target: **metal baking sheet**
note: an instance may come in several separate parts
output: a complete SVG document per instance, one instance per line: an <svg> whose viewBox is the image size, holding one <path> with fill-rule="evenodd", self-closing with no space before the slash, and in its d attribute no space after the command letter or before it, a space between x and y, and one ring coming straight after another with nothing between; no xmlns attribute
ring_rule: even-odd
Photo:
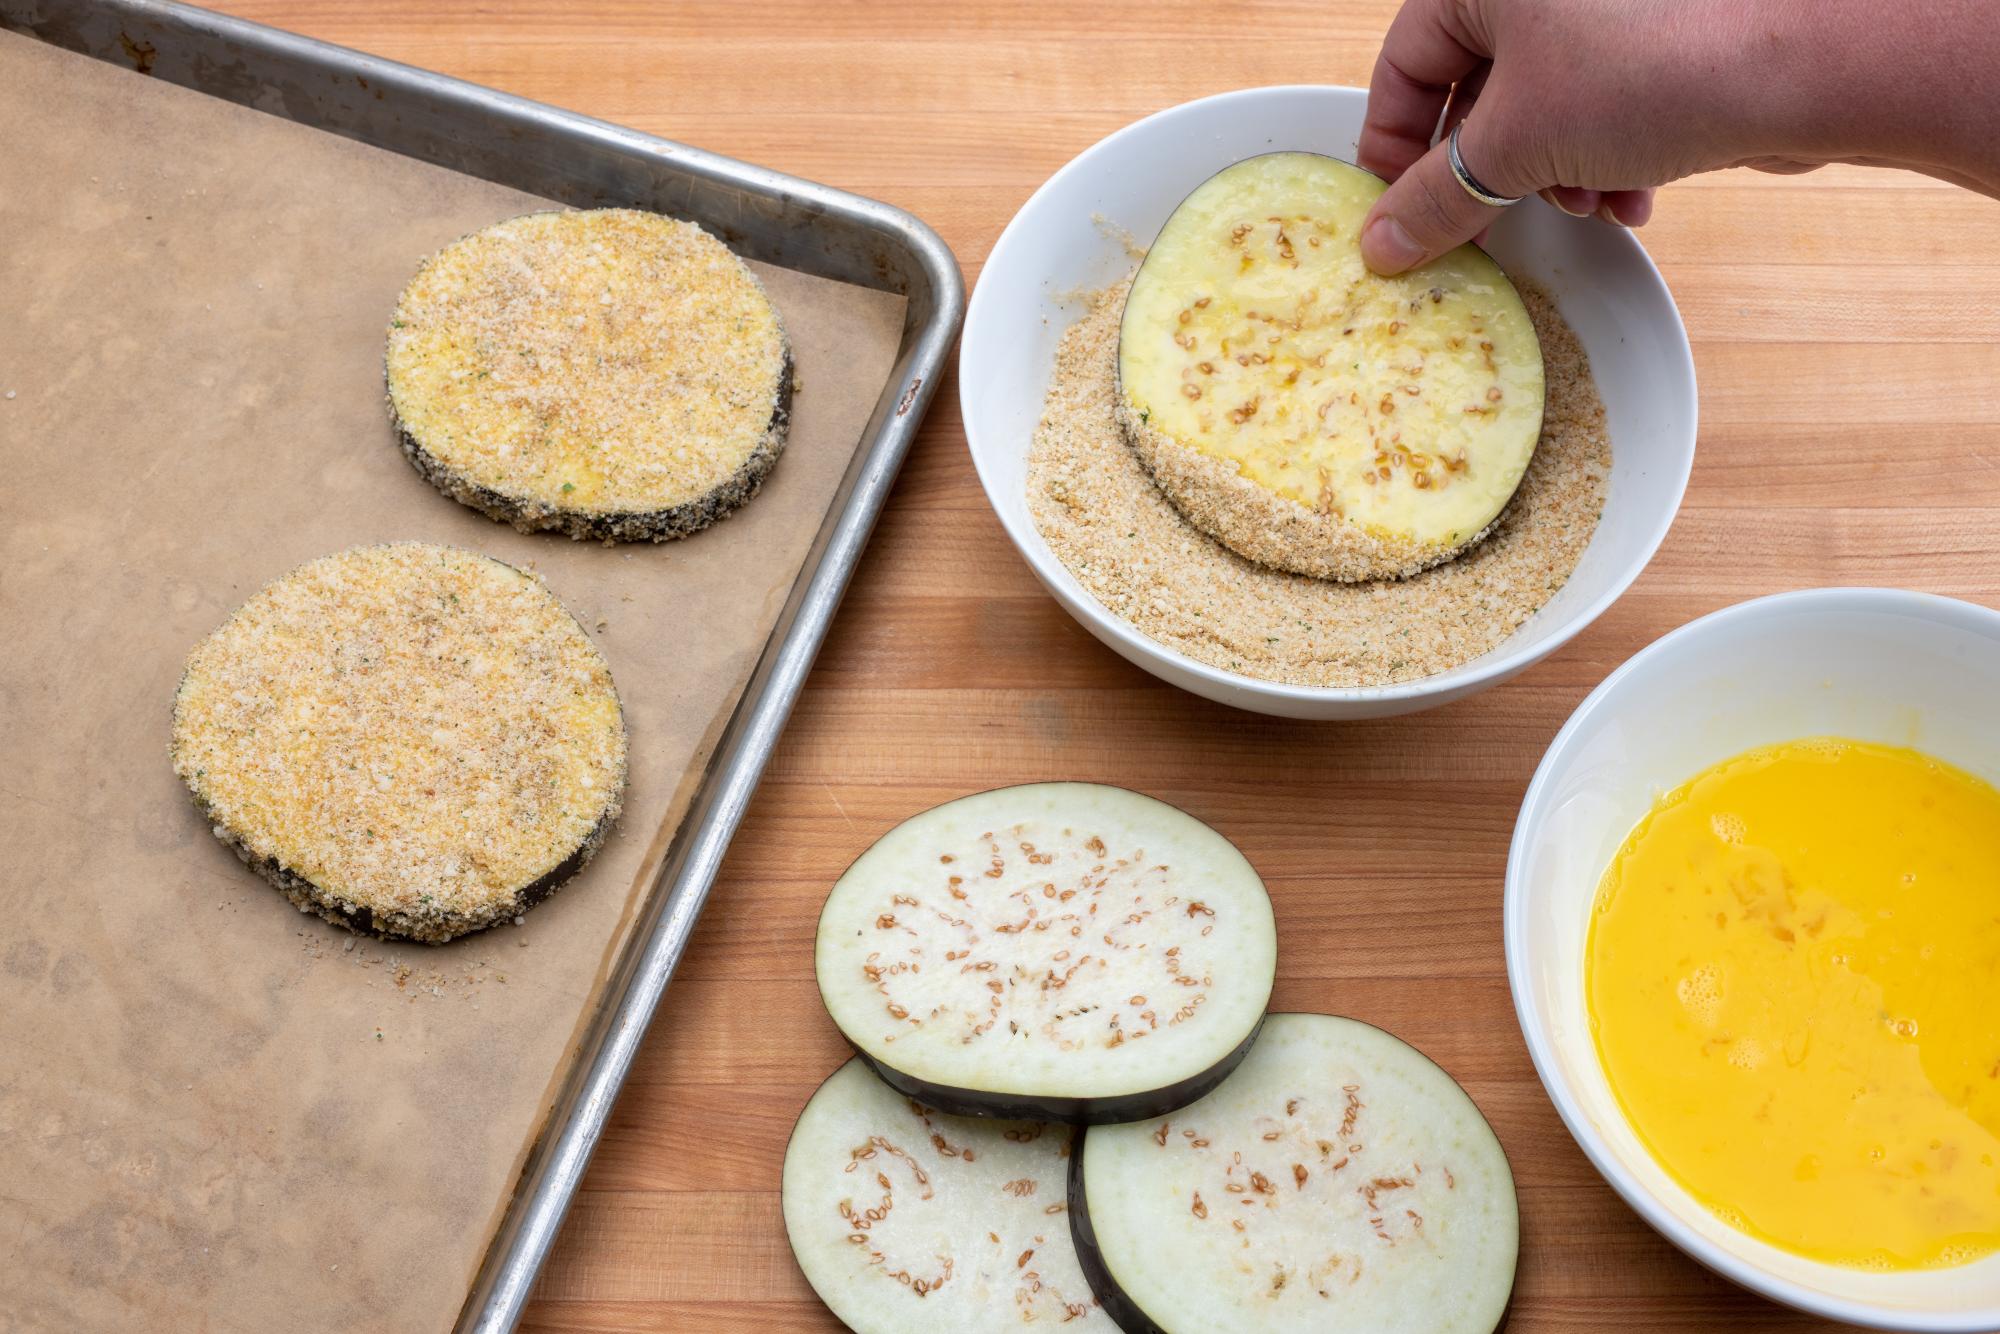
<svg viewBox="0 0 2000 1334"><path fill-rule="evenodd" d="M896 366L735 712L718 742L658 879L620 958L462 1313L461 1330L509 1330L517 1321L647 1026L681 955L722 858L793 704L932 393L962 312L964 296L954 259L933 233L909 215L872 201L416 69L176 4L131 0L0 0L0 27L308 126L578 207L631 205L695 219L750 258L806 273L902 294L908 305Z"/></svg>

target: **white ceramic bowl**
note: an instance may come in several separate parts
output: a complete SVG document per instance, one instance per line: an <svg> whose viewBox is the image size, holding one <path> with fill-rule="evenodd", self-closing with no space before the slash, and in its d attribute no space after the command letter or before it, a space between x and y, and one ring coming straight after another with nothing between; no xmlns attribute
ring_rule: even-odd
<svg viewBox="0 0 2000 1334"><path fill-rule="evenodd" d="M1620 1112L1595 1053L1584 1001L1584 947L1596 888L1617 847L1657 797L1717 762L1758 745L1824 733L1914 747L1996 782L2000 774L2000 612L1941 597L1892 590L1826 589L1776 595L1737 605L1683 626L1633 657L1586 698L1551 744L1526 795L1509 853L1503 930L1510 984L1527 1045L1543 1082L1572 1134L1604 1177L1654 1228L1712 1270L1779 1301L1830 1318L1894 1330L1989 1331L2000 1327L2000 1255L1948 1270L1890 1274L1836 1267L1790 1255L1729 1227L1698 1204L1657 1165Z"/></svg>
<svg viewBox="0 0 2000 1334"><path fill-rule="evenodd" d="M1106 223L1148 242L1180 201L1209 175L1244 157L1278 149L1312 150L1352 160L1367 96L1359 89L1300 86L1242 90L1174 107L1127 127L1086 150L1045 183L1016 215L991 251L970 303L961 342L959 387L965 430L982 483L1011 539L1055 597L1101 641L1160 678L1226 704L1273 714L1313 718L1353 718L1406 712L1447 702L1496 683L1545 657L1597 617L1639 574L1668 530L1691 468L1696 434L1696 382L1684 328L1659 274L1631 233L1567 216L1531 198L1495 225L1487 248L1508 272L1533 278L1551 291L1589 354L1609 419L1615 461L1602 523L1573 577L1548 605L1495 650L1456 669L1420 681L1378 688L1326 689L1264 682L1203 664L1149 639L1103 607L1052 554L1030 517L1026 499L1026 458L1062 332L1084 311L1075 294L1111 285L1131 269L1132 261Z"/></svg>

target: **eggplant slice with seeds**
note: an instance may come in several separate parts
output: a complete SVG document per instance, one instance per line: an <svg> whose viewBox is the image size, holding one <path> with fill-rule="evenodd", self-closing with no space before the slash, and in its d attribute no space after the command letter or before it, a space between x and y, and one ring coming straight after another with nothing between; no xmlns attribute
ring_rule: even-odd
<svg viewBox="0 0 2000 1334"><path fill-rule="evenodd" d="M816 947L816 976L827 1010L857 1052L897 1090L951 1113L1098 1123L1157 1115L1191 1102L1220 1082L1251 1047L1270 996L1277 952L1271 904L1260 878L1238 850L1217 832L1175 807L1124 789L1079 783L1047 783L999 789L953 801L907 820L866 851L835 884L821 916Z"/></svg>
<svg viewBox="0 0 2000 1334"><path fill-rule="evenodd" d="M1358 1021L1313 1014L1273 1014L1251 1056L1210 1095L1170 1116L1083 1131L1070 1177L1071 1221L1078 1254L1095 1292L1126 1334L1300 1334L1333 1329L1388 1334L1490 1334L1503 1319L1514 1280L1518 1243L1517 1198L1504 1152L1476 1106L1446 1073L1406 1043Z"/></svg>
<svg viewBox="0 0 2000 1334"><path fill-rule="evenodd" d="M1187 521L1245 558L1295 573L1347 581L1406 576L1455 556L1488 534L1519 485L1539 439L1545 400L1544 366L1536 332L1512 283L1484 252L1467 244L1406 275L1377 277L1360 260L1359 228L1385 183L1358 167L1318 154L1280 151L1239 161L1202 183L1171 215L1134 277L1121 321L1117 412L1136 456Z"/></svg>
<svg viewBox="0 0 2000 1334"><path fill-rule="evenodd" d="M1024 1327L1106 1332L1115 1328L1098 1306L1077 1264L1066 1215L1066 1185L1071 1129L1063 1125L952 1118L914 1102L882 1084L858 1058L837 1069L810 1099L794 1127L783 1166L782 1205L788 1238L804 1276L835 1315L860 1334L945 1334Z"/></svg>

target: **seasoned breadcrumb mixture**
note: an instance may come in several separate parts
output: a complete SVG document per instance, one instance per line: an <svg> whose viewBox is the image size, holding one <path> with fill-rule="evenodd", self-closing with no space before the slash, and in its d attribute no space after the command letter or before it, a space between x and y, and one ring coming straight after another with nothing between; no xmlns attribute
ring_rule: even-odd
<svg viewBox="0 0 2000 1334"><path fill-rule="evenodd" d="M409 543L354 549L307 564L260 590L193 651L175 699L172 748L174 765L227 842L308 882L326 899L423 938L465 930L514 913L519 893L600 839L619 806L626 770L625 726L607 666L580 626L538 579L491 559L449 547Z"/></svg>
<svg viewBox="0 0 2000 1334"><path fill-rule="evenodd" d="M760 283L740 258L695 224L636 210L534 213L494 225L451 244L427 261L402 294L389 331L387 380L399 423L423 450L473 483L507 497L560 509L596 513L647 513L695 503L731 481L764 445L778 412L788 353L779 319Z"/></svg>
<svg viewBox="0 0 2000 1334"><path fill-rule="evenodd" d="M1028 502L1034 521L1058 559L1109 609L1156 641L1215 667L1270 681L1324 687L1381 686L1437 674L1484 654L1509 636L1563 585L1579 561L1601 515L1611 458L1603 410L1583 350L1546 293L1527 283L1517 284L1542 344L1548 389L1542 434L1525 479L1489 537L1456 559L1404 580L1343 584L1277 571L1237 556L1184 520L1145 473L1115 418L1119 328L1128 281L1096 295L1087 315L1066 331L1029 456Z"/></svg>

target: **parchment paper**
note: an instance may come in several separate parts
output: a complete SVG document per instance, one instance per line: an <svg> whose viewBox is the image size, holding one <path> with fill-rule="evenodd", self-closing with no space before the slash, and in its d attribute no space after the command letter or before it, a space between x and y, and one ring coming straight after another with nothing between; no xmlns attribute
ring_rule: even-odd
<svg viewBox="0 0 2000 1334"><path fill-rule="evenodd" d="M619 946L693 790L682 778L704 759L763 646L890 371L903 317L901 298L760 267L792 339L801 383L789 446L761 497L714 529L678 545L612 548L515 533L433 492L401 457L386 422L381 367L385 322L420 258L465 232L545 202L0 33L0 859L0 1330L443 1330L451 1325ZM605 650L628 715L633 773L621 829L594 864L516 926L435 948L362 941L294 909L211 838L166 759L171 696L187 651L251 591L301 562L354 544L410 538L456 543L541 572Z"/></svg>

